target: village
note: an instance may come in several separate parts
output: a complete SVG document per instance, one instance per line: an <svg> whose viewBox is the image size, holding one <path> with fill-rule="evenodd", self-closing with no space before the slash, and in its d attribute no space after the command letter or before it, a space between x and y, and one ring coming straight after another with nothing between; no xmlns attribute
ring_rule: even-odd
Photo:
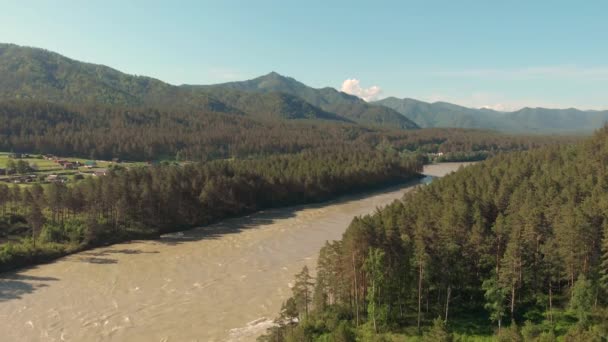
<svg viewBox="0 0 608 342"><path fill-rule="evenodd" d="M61 183L73 182L84 179L86 177L99 177L107 175L109 169L113 167L132 165L137 163L123 163L120 159L115 159L111 161L89 160L74 158L64 158L53 155L43 155L9 152L11 153L0 152L0 182L16 184L25 186L38 183L38 184Z"/></svg>

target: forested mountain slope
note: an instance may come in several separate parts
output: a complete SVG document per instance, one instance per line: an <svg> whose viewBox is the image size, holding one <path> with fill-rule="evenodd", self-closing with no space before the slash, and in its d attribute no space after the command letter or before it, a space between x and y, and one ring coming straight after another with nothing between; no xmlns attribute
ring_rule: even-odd
<svg viewBox="0 0 608 342"><path fill-rule="evenodd" d="M24 100L49 101L60 104L87 105L91 104L136 107L140 106L153 107L160 109L209 111L248 116L265 119L308 119L351 122L355 121L366 124L381 125L396 128L417 128L417 126L397 112L385 107L367 105L360 99L332 90L336 95L348 97L352 108L336 106L320 106L301 97L299 92L294 92L280 87L268 93L245 91L233 88L190 86L174 86L149 77L129 75L105 66L76 61L46 50L6 44L0 44L0 100Z"/></svg>
<svg viewBox="0 0 608 342"><path fill-rule="evenodd" d="M524 150L548 144L571 142L577 139L572 137L548 137L499 134L495 132L455 129L395 130L365 127L336 121L302 120L293 121L271 120L259 120L241 115L234 115L203 110L162 110L153 108L88 105L75 105L69 106L43 102L27 101L0 102L0 151L11 151L29 153L49 153L57 155L109 160L115 158L139 161L166 159L176 160L206 161L215 159L260 157L275 154L290 154L308 150L347 147L361 150L371 148L409 153L442 153L449 159L479 159L503 151Z"/></svg>
<svg viewBox="0 0 608 342"><path fill-rule="evenodd" d="M424 340L448 341L450 330L459 338L493 334L497 330L501 341L521 340L523 333L529 341L555 341L555 336L564 335L566 341L600 341L608 335L608 191L608 126L579 145L546 147L533 151L504 154L439 179L372 215L354 219L340 241L330 243L321 250L314 286L307 270L298 275L293 298L284 305L280 327L271 329L267 338L274 341L288 339L322 340L326 338L354 340L355 335L364 341L397 335L418 335L417 326L426 332L432 319L437 318ZM290 319L300 317L299 325Z"/></svg>
<svg viewBox="0 0 608 342"><path fill-rule="evenodd" d="M530 108L524 108L514 112L506 113L505 118L507 122L522 131L529 131L546 132L551 131L555 132L574 131L591 131L600 127L608 121L608 110L600 111L582 111L574 108L564 109Z"/></svg>
<svg viewBox="0 0 608 342"><path fill-rule="evenodd" d="M292 78L283 76L275 72L271 73L251 80L206 86L186 86L192 89L214 89L222 91L229 89L257 93L274 93L278 92L292 95L302 99L315 106L362 124L375 125L404 129L419 127L407 117L388 107L369 104L363 100L330 87L316 89L308 86Z"/></svg>
<svg viewBox="0 0 608 342"><path fill-rule="evenodd" d="M421 127L451 127L470 128L493 129L501 131L549 133L578 132L590 132L601 127L608 119L608 110L600 111L585 111L572 108L568 109L526 108L512 112L500 112L488 109L478 109L464 107L444 102L429 103L408 98L400 99L393 97L389 97L373 103L389 107L410 118Z"/></svg>
<svg viewBox="0 0 608 342"><path fill-rule="evenodd" d="M293 79L274 72L251 80L213 85L190 85L174 86L150 77L129 75L106 66L80 62L46 50L0 43L0 100L33 100L75 105L145 106L161 109L211 111L263 119L282 120L300 119L347 122L401 129L408 129L420 127L448 127L489 129L518 132L584 132L599 128L608 118L608 111L585 111L570 109L525 108L519 111L503 113L486 109L473 109L442 102L428 103L411 99L388 98L380 101L369 103L330 87L315 89Z"/></svg>
<svg viewBox="0 0 608 342"><path fill-rule="evenodd" d="M408 98L400 99L393 97L389 97L375 102L375 103L392 108L410 118L421 127L451 127L480 128L502 130L513 129L500 120L502 113L490 110L481 110L459 106L444 102L429 103Z"/></svg>
<svg viewBox="0 0 608 342"><path fill-rule="evenodd" d="M320 109L297 97L287 94L254 94L235 91L227 92L213 92L195 91L171 85L149 77L128 75L108 67L76 61L46 50L4 44L0 44L0 99L24 99L42 101L49 101L61 104L89 105L94 104L135 107L140 106L170 109L209 111L248 116L267 119L312 119L346 121L348 120Z"/></svg>

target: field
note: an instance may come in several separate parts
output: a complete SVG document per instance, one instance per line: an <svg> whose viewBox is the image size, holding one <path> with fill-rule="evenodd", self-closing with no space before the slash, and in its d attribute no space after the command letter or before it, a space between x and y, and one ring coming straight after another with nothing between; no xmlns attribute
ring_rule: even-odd
<svg viewBox="0 0 608 342"><path fill-rule="evenodd" d="M12 162L16 163L21 160L30 166L30 170L21 174L15 172L8 175L0 170L0 182L4 182L18 184L21 186L29 186L36 183L48 183L48 176L55 175L67 182L73 182L88 176L92 176L97 172L102 172L115 165L128 166L126 167L146 165L143 163L117 163L109 161L95 160L95 166L90 168L84 167L85 163L90 160L79 158L69 158L57 157L53 160L45 159L44 156L35 154L23 154L23 158L14 158L11 153L5 152L0 152L0 169L6 170L8 165ZM61 160L76 164L81 164L77 168L71 169L66 169L56 160ZM33 180L25 182L24 180L28 176Z"/></svg>

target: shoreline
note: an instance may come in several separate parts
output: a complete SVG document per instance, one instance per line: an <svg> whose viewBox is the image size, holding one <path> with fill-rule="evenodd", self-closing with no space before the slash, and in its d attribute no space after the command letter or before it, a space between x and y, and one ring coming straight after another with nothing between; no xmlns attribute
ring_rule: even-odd
<svg viewBox="0 0 608 342"><path fill-rule="evenodd" d="M377 185L360 189L347 191L320 201L303 203L291 205L263 208L240 215L225 217L202 226L200 225L189 227L178 227L177 229L164 232L142 233L129 233L128 237L124 239L120 237L102 242L76 246L64 245L62 250L45 251L37 249L37 253L23 258L11 265L0 264L0 279L5 274L26 269L40 265L49 264L69 256L98 248L106 247L123 243L128 243L136 241L152 241L159 240L168 235L185 232L218 224L226 220L241 218L272 210L289 209L313 208L316 206L322 206L335 203L345 203L377 194L391 191L391 189L396 189L409 185L421 184L422 180L429 176L419 173L406 179L390 180Z"/></svg>

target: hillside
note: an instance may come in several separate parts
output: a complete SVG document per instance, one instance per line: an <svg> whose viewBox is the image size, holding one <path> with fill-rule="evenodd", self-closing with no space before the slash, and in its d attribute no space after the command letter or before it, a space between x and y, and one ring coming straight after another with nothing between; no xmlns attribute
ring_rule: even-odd
<svg viewBox="0 0 608 342"><path fill-rule="evenodd" d="M317 89L308 86L292 78L283 76L275 72L250 80L205 86L185 86L191 89L212 89L219 90L231 89L255 93L275 93L279 92L296 96L326 111L331 112L358 123L372 125L376 125L406 129L419 127L407 117L388 107L370 104L359 98L329 87Z"/></svg>
<svg viewBox="0 0 608 342"><path fill-rule="evenodd" d="M22 100L0 102L0 151L11 151L29 153L54 154L69 157L78 157L109 160L113 158L142 161L165 159L204 161L216 159L248 158L280 154L292 154L307 150L315 150L322 154L329 149L349 148L355 150L371 148L396 150L405 154L416 152L423 153L443 153L447 159L465 160L493 155L502 151L524 150L549 144L572 142L569 137L509 135L486 131L456 129L392 130L359 126L341 122L321 120L260 120L241 115L233 115L197 110L164 110L144 108L124 108L116 106L84 105L62 105Z"/></svg>
<svg viewBox="0 0 608 342"><path fill-rule="evenodd" d="M575 145L549 146L531 151L503 154L459 171L406 194L403 199L365 217L355 217L340 241L329 242L321 249L314 280L307 269L296 275L291 298L284 303L278 326L272 327L260 341L337 340L393 341L412 340L421 335L423 341L605 341L608 329L608 202L605 161L608 156L608 125L585 142Z"/></svg>
<svg viewBox="0 0 608 342"><path fill-rule="evenodd" d="M542 132L551 131L555 132L564 131L590 131L600 128L608 119L608 110L602 111L584 111L572 108L566 109L528 108L524 108L514 112L506 113L504 119L508 123L522 131L533 131Z"/></svg>
<svg viewBox="0 0 608 342"><path fill-rule="evenodd" d="M491 129L503 131L548 133L563 132L589 132L599 128L608 120L608 111L584 111L576 109L525 108L512 112L499 112L494 110L469 108L443 102L429 103L407 98L401 99L390 97L373 103L389 107L410 118L421 127L449 127L468 128Z"/></svg>
<svg viewBox="0 0 608 342"><path fill-rule="evenodd" d="M485 109L469 108L443 102L429 103L408 98L400 99L392 97L371 103L332 88L312 88L292 78L283 76L275 72L250 80L212 85L189 85L175 86L150 77L129 75L106 66L80 62L46 50L0 43L0 100L32 100L74 105L105 105L125 107L152 107L162 109L193 110L237 115L266 120L288 120L299 119L343 122L403 129L423 127L492 129L501 131L545 133L588 132L598 128L608 119L608 111L586 111L575 109L526 108L513 112L501 112Z"/></svg>
<svg viewBox="0 0 608 342"><path fill-rule="evenodd" d="M314 102L298 96L299 92L283 91L274 91L268 93L245 91L234 88L191 86L174 86L150 77L128 75L106 66L80 62L46 50L6 44L0 44L0 100L34 100L68 104L97 104L121 106L143 106L170 109L200 110L241 115L264 119L312 119L385 125L395 128L416 128L417 126L400 114L384 107L372 106L361 103L353 108L352 119L346 112L349 108L338 108L335 112L329 106L321 108ZM363 102L352 97L351 103Z"/></svg>
<svg viewBox="0 0 608 342"><path fill-rule="evenodd" d="M489 110L479 110L460 106L444 102L429 103L408 98L400 99L393 97L389 97L378 101L376 103L393 109L407 116L422 127L458 127L475 128L498 129L502 129L502 124L500 120L501 113Z"/></svg>
<svg viewBox="0 0 608 342"><path fill-rule="evenodd" d="M0 99L10 99L48 101L59 103L82 105L98 104L118 106L141 106L161 108L176 108L235 114L267 119L310 119L333 120L348 122L348 120L315 107L303 100L288 94L253 94L235 91L226 92L206 91L177 87L149 77L129 75L105 66L79 62L42 49L20 47L15 45L0 44Z"/></svg>

